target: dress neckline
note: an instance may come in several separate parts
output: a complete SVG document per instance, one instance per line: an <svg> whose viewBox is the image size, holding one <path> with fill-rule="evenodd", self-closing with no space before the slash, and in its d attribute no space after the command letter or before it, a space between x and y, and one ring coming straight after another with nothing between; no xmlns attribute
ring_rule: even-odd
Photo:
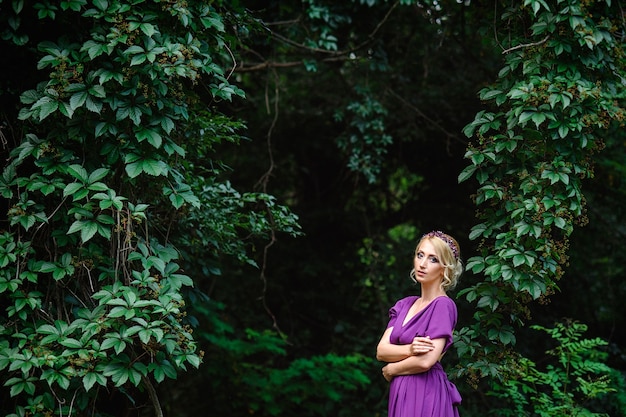
<svg viewBox="0 0 626 417"><path fill-rule="evenodd" d="M442 297L447 297L447 295L439 295L431 300L431 301L419 310L414 313L411 317L408 317L409 313L413 307L422 297L420 296L415 296L415 298L407 310L401 327L404 327L409 324L412 320L418 316L432 305L438 299Z"/></svg>

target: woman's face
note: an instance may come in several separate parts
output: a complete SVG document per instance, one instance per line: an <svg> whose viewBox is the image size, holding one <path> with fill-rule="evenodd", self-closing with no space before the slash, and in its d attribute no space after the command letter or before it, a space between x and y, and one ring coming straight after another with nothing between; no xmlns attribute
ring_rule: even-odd
<svg viewBox="0 0 626 417"><path fill-rule="evenodd" d="M444 268L430 240L426 239L419 246L414 259L414 267L416 280L421 284L425 284L433 282L440 283L443 279Z"/></svg>

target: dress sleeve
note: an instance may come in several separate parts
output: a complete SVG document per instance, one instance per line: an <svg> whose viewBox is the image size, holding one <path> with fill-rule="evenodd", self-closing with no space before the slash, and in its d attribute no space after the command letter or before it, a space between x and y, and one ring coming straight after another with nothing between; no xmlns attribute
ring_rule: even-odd
<svg viewBox="0 0 626 417"><path fill-rule="evenodd" d="M432 339L441 338L446 338L446 343L444 348L444 352L452 345L453 339L453 331L457 321L457 309L453 300L446 297L440 297L433 306L432 315L425 333L427 335Z"/></svg>
<svg viewBox="0 0 626 417"><path fill-rule="evenodd" d="M388 328L395 326L398 316L399 313L402 308L405 299L401 299L396 302L394 306L389 309L389 320L387 325L387 329Z"/></svg>

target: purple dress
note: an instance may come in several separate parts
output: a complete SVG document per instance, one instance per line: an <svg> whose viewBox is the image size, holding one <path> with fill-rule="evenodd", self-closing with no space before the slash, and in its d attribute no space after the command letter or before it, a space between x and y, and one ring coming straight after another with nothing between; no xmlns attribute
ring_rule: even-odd
<svg viewBox="0 0 626 417"><path fill-rule="evenodd" d="M456 387L448 378L440 362L437 362L429 371L417 374L393 377L390 385L388 417L459 417L457 406L462 400ZM406 315L418 296L409 296L398 301L389 311L390 318L387 328L394 327L390 337L391 344L410 344L415 336L428 336L432 339L445 338L444 353L452 345L453 339L452 333L457 320L457 309L453 300L445 296L441 296L435 299L413 317L403 326Z"/></svg>

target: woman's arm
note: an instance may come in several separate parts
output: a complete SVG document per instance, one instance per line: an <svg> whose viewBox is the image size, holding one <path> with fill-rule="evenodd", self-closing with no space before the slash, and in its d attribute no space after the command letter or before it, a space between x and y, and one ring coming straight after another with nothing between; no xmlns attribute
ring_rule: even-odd
<svg viewBox="0 0 626 417"><path fill-rule="evenodd" d="M376 356L377 360L387 362L396 362L412 356L410 350L411 346L410 344L400 345L392 344L390 341L390 337L393 327L389 327L383 334L377 346Z"/></svg>
<svg viewBox="0 0 626 417"><path fill-rule="evenodd" d="M415 337L412 344L399 345L391 343L390 338L393 327L391 327L386 330L381 338L377 347L376 357L379 361L390 362L397 362L407 358L413 355L421 355L430 351L435 348L429 337Z"/></svg>
<svg viewBox="0 0 626 417"><path fill-rule="evenodd" d="M432 340L433 349L428 352L416 355L410 355L401 360L389 363L383 367L382 371L383 375L387 381L391 381L393 377L401 375L407 375L421 373L428 371L440 358L443 352L446 340L445 338L440 338ZM409 346L409 352L416 343L415 341L413 344L404 346ZM423 338L415 338L419 340Z"/></svg>

